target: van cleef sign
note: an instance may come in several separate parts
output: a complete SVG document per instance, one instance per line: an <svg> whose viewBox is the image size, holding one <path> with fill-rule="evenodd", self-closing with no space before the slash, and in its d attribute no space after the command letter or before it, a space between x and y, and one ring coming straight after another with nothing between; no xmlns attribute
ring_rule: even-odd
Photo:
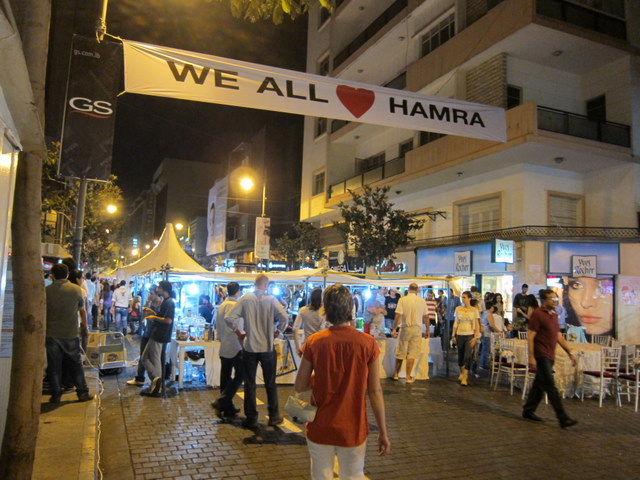
<svg viewBox="0 0 640 480"><path fill-rule="evenodd" d="M597 274L597 256L594 255L590 256L577 256L575 255L571 257L572 261L572 273L574 277L587 277L596 278Z"/></svg>
<svg viewBox="0 0 640 480"><path fill-rule="evenodd" d="M454 261L454 275L459 276L470 276L472 271L471 264L471 253L470 249L469 251L463 251L455 252Z"/></svg>
<svg viewBox="0 0 640 480"><path fill-rule="evenodd" d="M125 88L126 92L229 105L373 124L506 142L505 112L502 108L452 99L429 96L418 93L353 82L342 79L310 74L165 47L124 40Z"/></svg>

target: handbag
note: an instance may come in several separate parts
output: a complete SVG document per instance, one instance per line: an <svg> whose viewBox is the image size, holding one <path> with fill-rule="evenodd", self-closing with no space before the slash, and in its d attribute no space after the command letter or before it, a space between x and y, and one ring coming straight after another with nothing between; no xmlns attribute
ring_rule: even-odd
<svg viewBox="0 0 640 480"><path fill-rule="evenodd" d="M295 396L290 395L285 405L285 411L291 418L300 423L312 422L315 418L318 407L307 402Z"/></svg>

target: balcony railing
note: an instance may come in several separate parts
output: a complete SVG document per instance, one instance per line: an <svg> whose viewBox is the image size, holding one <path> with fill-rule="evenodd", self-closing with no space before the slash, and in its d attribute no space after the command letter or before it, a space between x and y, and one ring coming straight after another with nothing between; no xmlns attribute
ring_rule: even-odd
<svg viewBox="0 0 640 480"><path fill-rule="evenodd" d="M339 53L334 57L333 64L333 69L335 69L345 61L363 45L395 17L402 10L408 6L408 0L397 0L386 10L378 17L361 33L353 40Z"/></svg>
<svg viewBox="0 0 640 480"><path fill-rule="evenodd" d="M413 242L413 247L438 247L487 242L497 238L501 239L518 241L556 239L560 240L579 239L637 242L640 238L640 230L636 228L575 227L545 226L522 226L467 234L433 238Z"/></svg>
<svg viewBox="0 0 640 480"><path fill-rule="evenodd" d="M537 13L546 16L558 19L578 26L621 39L626 39L626 22L616 17L587 8L565 0L537 0L536 9Z"/></svg>
<svg viewBox="0 0 640 480"><path fill-rule="evenodd" d="M328 199L332 198L345 193L349 190L353 190L380 180L388 178L404 172L405 168L405 161L404 157L398 157L386 162L382 165L352 177L336 184L330 186L328 194Z"/></svg>
<svg viewBox="0 0 640 480"><path fill-rule="evenodd" d="M559 133L593 140L625 147L630 147L630 127L626 125L611 122L592 120L585 116L546 107L538 106L538 128L540 129Z"/></svg>

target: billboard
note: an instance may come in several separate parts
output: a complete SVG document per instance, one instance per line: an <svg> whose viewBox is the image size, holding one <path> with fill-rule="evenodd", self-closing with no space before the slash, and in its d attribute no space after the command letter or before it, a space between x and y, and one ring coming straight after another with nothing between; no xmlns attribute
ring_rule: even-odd
<svg viewBox="0 0 640 480"><path fill-rule="evenodd" d="M227 208L228 186L228 180L226 177L217 181L209 191L208 199L207 220L207 234L206 255L213 255L221 253L226 250L226 226Z"/></svg>

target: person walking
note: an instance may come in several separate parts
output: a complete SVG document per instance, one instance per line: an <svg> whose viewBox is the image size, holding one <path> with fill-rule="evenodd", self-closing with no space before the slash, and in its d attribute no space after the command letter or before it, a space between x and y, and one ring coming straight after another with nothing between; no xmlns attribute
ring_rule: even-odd
<svg viewBox="0 0 640 480"><path fill-rule="evenodd" d="M567 428L575 425L579 422L569 417L565 410L559 393L555 385L553 374L553 366L555 358L556 347L558 343L567 353L574 366L576 365L576 360L559 330L557 315L555 309L559 300L555 292L549 289L543 289L539 293L542 306L536 309L529 318L527 339L528 345L528 357L529 367L536 370L535 377L522 412L523 418L534 421L543 421L535 413L544 393L546 393L558 420L561 428Z"/></svg>
<svg viewBox="0 0 640 480"><path fill-rule="evenodd" d="M299 337L303 336L303 343L311 335L325 328L327 323L321 310L322 300L322 288L316 287L310 292L310 304L302 307L299 311L293 326L294 340L296 351L300 358L302 355L302 348Z"/></svg>
<svg viewBox="0 0 640 480"><path fill-rule="evenodd" d="M80 351L80 341L78 327L78 315L80 315L80 326L84 335L88 335L88 329L84 293L81 287L72 283L68 280L69 270L65 264L54 264L52 268L53 281L46 289L46 337L45 341L47 360L47 373L51 394L49 402L53 404L60 404L62 392L61 382L63 361L76 388L76 392L79 402L91 401L94 397L89 391L84 374Z"/></svg>
<svg viewBox="0 0 640 480"><path fill-rule="evenodd" d="M379 455L390 453L391 445L387 431L383 398L379 375L379 350L376 340L369 335L357 331L353 326L352 318L353 300L348 288L338 284L326 288L323 295L323 301L326 317L331 326L313 335L307 339L294 387L296 392L301 393L311 389L312 401L318 408L314 421L306 424L307 444L311 459L311 480L330 480L334 478L334 461L337 456L340 480L364 480L364 467L368 427L365 398L367 394L378 427L377 450Z"/></svg>
<svg viewBox="0 0 640 480"><path fill-rule="evenodd" d="M175 304L173 300L173 292L172 285L168 280L164 280L158 283L157 290L158 294L163 300L158 310L157 314L150 307L146 307L142 310L147 314L146 319L147 322L153 322L151 335L141 357L141 361L148 375L152 380L150 385L147 389L143 389L140 394L150 396L160 396L163 375L162 352L165 347L166 343L170 342L173 328L173 324L175 313Z"/></svg>
<svg viewBox="0 0 640 480"><path fill-rule="evenodd" d="M247 428L258 428L258 413L256 405L256 374L258 363L262 369L267 398L269 417L268 426L276 426L282 423L283 419L279 412L277 389L275 380L277 356L274 347L274 338L285 329L288 320L288 316L281 304L275 297L267 293L269 278L263 274L259 274L254 281L255 293L246 294L237 303L227 318L226 323L235 332L243 346L242 358L244 385L244 412L246 417L242 424ZM238 323L241 317L244 321L243 327Z"/></svg>
<svg viewBox="0 0 640 480"><path fill-rule="evenodd" d="M417 294L419 286L415 283L409 284L409 291L408 295L400 298L397 307L392 332L394 338L398 338L397 328L400 327L400 333L395 353L396 360L395 371L393 376L393 380L398 380L398 376L403 362L406 360L406 383L413 383L416 379L411 376L413 369L415 359L420 355L421 349L422 334L423 325L426 329L425 338L429 338L429 322L428 309L426 303Z"/></svg>
<svg viewBox="0 0 640 480"><path fill-rule="evenodd" d="M233 404L233 399L243 381L242 354L242 346L238 337L226 322L227 317L236 305L241 293L239 284L231 281L227 286L227 297L217 309L216 331L220 346L219 354L221 362L220 375L220 397L211 404L217 416L222 419L235 417L239 411ZM240 322L239 318L238 325L242 329Z"/></svg>
<svg viewBox="0 0 640 480"><path fill-rule="evenodd" d="M462 386L468 386L468 377L471 367L474 346L480 336L479 327L479 312L477 308L471 305L472 295L470 291L465 291L462 295L462 300L463 306L457 307L455 311L455 319L453 327L453 334L452 341L457 345L458 353L458 363L460 370L460 374L458 378Z"/></svg>
<svg viewBox="0 0 640 480"><path fill-rule="evenodd" d="M152 332L153 326L153 321L146 321L146 317L151 314L148 312L155 312L152 314L157 314L162 303L163 299L157 292L157 285L151 285L149 292L143 311L143 318L141 328L142 330L140 342L140 358L138 362L136 377L127 381L126 384L133 386L143 386L145 382L145 368L142 360L142 356Z"/></svg>
<svg viewBox="0 0 640 480"><path fill-rule="evenodd" d="M127 322L129 310L131 308L132 300L132 295L130 290L126 285L126 281L123 279L113 293L113 300L112 309L114 314L115 330L121 332L125 335L127 334Z"/></svg>

